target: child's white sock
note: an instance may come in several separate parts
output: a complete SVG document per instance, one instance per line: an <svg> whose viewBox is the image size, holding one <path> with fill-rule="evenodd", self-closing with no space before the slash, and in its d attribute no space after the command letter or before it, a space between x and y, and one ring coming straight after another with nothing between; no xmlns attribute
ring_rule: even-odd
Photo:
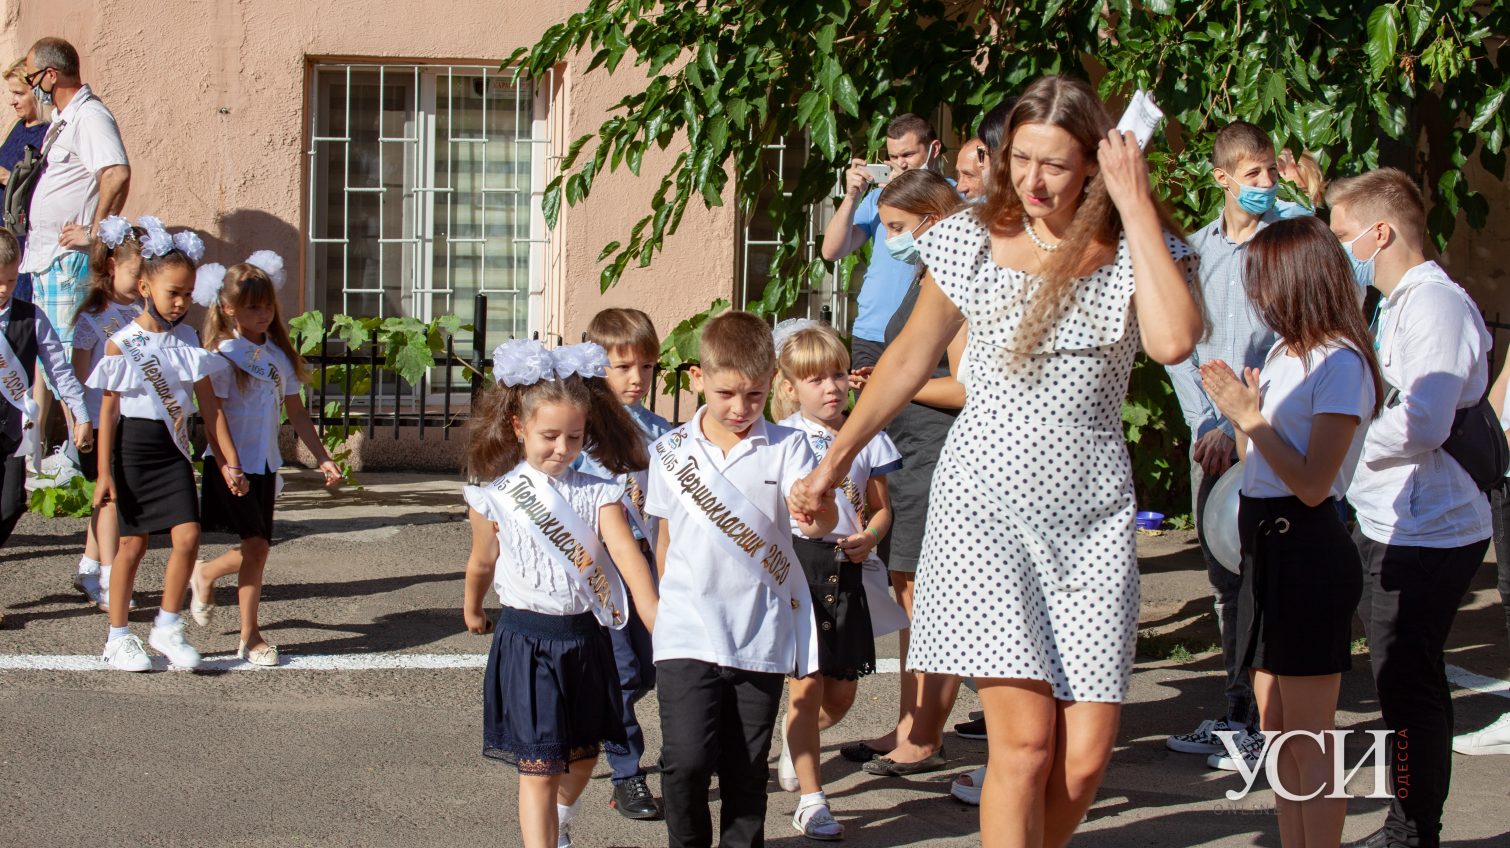
<svg viewBox="0 0 1510 848"><path fill-rule="evenodd" d="M165 610L160 610L157 614L154 621L154 627L170 627L176 625L180 622L181 618L180 613L169 612Z"/></svg>
<svg viewBox="0 0 1510 848"><path fill-rule="evenodd" d="M821 790L813 793L802 794L799 799L799 804L797 805L799 809L816 805L822 805L827 806L827 801L825 792Z"/></svg>
<svg viewBox="0 0 1510 848"><path fill-rule="evenodd" d="M558 823L559 827L564 828L570 824L575 819L579 813L582 805L582 800L579 796L579 799L571 805L567 805L557 804Z"/></svg>
<svg viewBox="0 0 1510 848"><path fill-rule="evenodd" d="M80 560L78 564L78 574L96 574L101 572L101 563L84 555Z"/></svg>
<svg viewBox="0 0 1510 848"><path fill-rule="evenodd" d="M100 575L100 583L102 591L108 592L112 570L112 566L107 564L101 564L99 569Z"/></svg>
<svg viewBox="0 0 1510 848"><path fill-rule="evenodd" d="M107 641L112 641L130 634L129 627L120 627L110 626Z"/></svg>

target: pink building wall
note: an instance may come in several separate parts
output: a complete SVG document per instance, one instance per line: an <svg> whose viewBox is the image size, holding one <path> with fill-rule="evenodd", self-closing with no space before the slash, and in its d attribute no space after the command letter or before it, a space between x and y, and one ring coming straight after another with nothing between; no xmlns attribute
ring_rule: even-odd
<svg viewBox="0 0 1510 848"><path fill-rule="evenodd" d="M519 47L531 45L550 26L580 8L584 2L458 2L454 0L228 0L149 2L141 0L4 0L0 60L20 57L37 37L64 36L80 50L84 77L115 113L132 160L133 179L126 215L157 214L173 227L194 227L207 237L208 261L237 262L257 248L275 248L293 265L306 252L302 232L307 183L308 75L312 62L326 60L377 60L495 65ZM736 218L732 205L706 212L696 203L651 269L631 269L618 288L599 294L597 251L610 240L622 240L647 205L656 181L623 174L600 176L587 203L565 211L550 248L555 255L545 330L575 340L595 311L609 305L632 305L648 311L664 334L680 320L733 291ZM575 60L562 71L564 84L554 119L558 145L595 128L636 79L636 69L623 67L615 77L581 76L586 60ZM309 292L289 285L284 308L292 314L307 309ZM670 161L676 150L647 158L642 174Z"/></svg>

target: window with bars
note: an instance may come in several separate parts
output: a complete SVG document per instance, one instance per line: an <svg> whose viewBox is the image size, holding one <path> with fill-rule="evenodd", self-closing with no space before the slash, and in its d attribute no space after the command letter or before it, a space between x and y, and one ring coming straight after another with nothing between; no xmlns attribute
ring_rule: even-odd
<svg viewBox="0 0 1510 848"><path fill-rule="evenodd" d="M808 148L800 139L790 139L768 145L763 153L765 178L756 201L741 221L736 290L743 305L760 299L771 277L770 263L776 251L777 235L770 219L769 208L773 199L792 195L788 186L796 180L805 162ZM831 271L815 286L804 280L797 300L786 317L822 318L827 307L834 326L846 334L855 313L858 282L863 275L863 266L854 275L848 291L841 291L838 276ZM833 216L834 203L825 202L809 207L799 256L807 263L819 256L824 229ZM840 173L835 180L834 197L841 197L842 177Z"/></svg>
<svg viewBox="0 0 1510 848"><path fill-rule="evenodd" d="M316 64L312 70L306 221L309 244L307 285L311 304L327 312L366 317L410 316L423 320L457 313L470 323L476 293L488 295L486 330L489 341L525 336L541 326L551 253L540 205L550 153L551 80L513 82L510 72L480 65L358 64Z"/></svg>

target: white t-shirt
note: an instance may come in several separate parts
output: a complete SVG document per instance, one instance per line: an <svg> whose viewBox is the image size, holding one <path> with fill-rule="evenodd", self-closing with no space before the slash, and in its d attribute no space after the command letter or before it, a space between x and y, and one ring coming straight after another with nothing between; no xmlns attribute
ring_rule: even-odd
<svg viewBox="0 0 1510 848"><path fill-rule="evenodd" d="M38 182L29 207L30 230L24 259L20 268L20 273L41 273L66 251L57 240L65 223L75 223L87 226L92 222L99 200L98 173L107 167L130 164L115 119L103 102L85 84L54 120L65 122L48 152L46 168Z"/></svg>
<svg viewBox="0 0 1510 848"><path fill-rule="evenodd" d="M242 372L241 368L228 359L229 367L210 375L216 395L224 399L222 407L240 464L247 474L276 473L283 463L277 440L285 396L297 395L300 387L289 358L269 339L263 345L251 347L260 350L263 360L277 371L282 379L282 396L278 394L273 383ZM224 350L233 340L225 340L220 347Z"/></svg>
<svg viewBox="0 0 1510 848"><path fill-rule="evenodd" d="M1360 422L1330 490L1331 497L1342 498L1352 479L1367 431L1374 404L1373 382L1363 357L1351 347L1335 344L1311 351L1305 364L1300 358L1286 354L1283 339L1275 343L1260 372L1261 413L1283 441L1303 454L1307 453L1314 417L1319 414L1355 415ZM1250 444L1241 490L1244 495L1260 498L1285 497L1293 494L1254 445Z"/></svg>
<svg viewBox="0 0 1510 848"><path fill-rule="evenodd" d="M689 659L750 671L789 674L797 668L797 622L791 605L744 565L733 561L711 534L718 532L704 517L689 514L677 496L677 481L659 460L652 447L646 513L668 521L670 537L653 640L655 661ZM705 475L721 474L777 527L785 529L790 522L785 500L792 487L816 465L804 434L758 419L746 436L726 455L702 433L703 407L685 427L691 438L699 441L714 467L703 470ZM799 592L807 589L799 571L787 577ZM656 442L676 436L681 427Z"/></svg>
<svg viewBox="0 0 1510 848"><path fill-rule="evenodd" d="M468 504L486 519L498 524L499 557L494 570L494 587L504 607L561 616L592 612L592 607L577 589L575 581L558 558L543 550L529 529L520 522L494 513L492 500L478 486L465 486L464 496ZM601 507L620 501L624 490L622 484L568 469L555 479L526 465L521 472L531 475L537 482L545 481L563 497L589 526L598 531Z"/></svg>
<svg viewBox="0 0 1510 848"><path fill-rule="evenodd" d="M141 303L121 304L107 303L100 314L91 316L79 315L75 322L72 343L74 350L90 350L90 369L104 358L106 346L111 336L143 312ZM85 400L92 420L98 423L102 394L101 389L85 386ZM105 333L97 333L94 322L98 322Z"/></svg>
<svg viewBox="0 0 1510 848"><path fill-rule="evenodd" d="M877 434L857 455L850 468L848 478L858 491L862 507L853 513L841 508L836 528L821 541L836 542L861 532L864 528L856 519L863 520L864 500L868 482L871 478L885 475L902 467L902 456L887 435L883 432ZM807 437L816 458L820 451L813 445L814 441L826 442L822 447L824 452L837 434L822 424L808 419L798 412L781 421L779 425L803 432ZM795 521L790 521L792 532L796 535L802 535Z"/></svg>
<svg viewBox="0 0 1510 848"><path fill-rule="evenodd" d="M162 420L163 415L139 370L121 354L102 356L94 366L86 383L91 389L116 391L119 396L119 417ZM186 324L181 324L168 333L147 333L157 342L165 369L187 385L188 392L192 396L194 383L217 372L233 366L224 358L201 348L196 331Z"/></svg>

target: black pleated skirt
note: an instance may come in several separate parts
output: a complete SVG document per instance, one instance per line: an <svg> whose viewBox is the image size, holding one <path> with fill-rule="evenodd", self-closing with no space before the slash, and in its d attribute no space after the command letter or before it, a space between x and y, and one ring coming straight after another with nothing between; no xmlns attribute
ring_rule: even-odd
<svg viewBox="0 0 1510 848"><path fill-rule="evenodd" d="M116 504L121 535L143 535L166 532L179 525L199 522L199 500L196 490L193 467L174 442L166 424L159 420L121 417L117 429L112 464L116 493Z"/></svg>
<svg viewBox="0 0 1510 848"><path fill-rule="evenodd" d="M807 579L817 623L819 670L824 676L845 680L856 680L875 671L876 661L873 628L863 581L863 564L837 560L834 543L811 540L793 535L795 552Z"/></svg>
<svg viewBox="0 0 1510 848"><path fill-rule="evenodd" d="M226 485L219 458L207 455L201 482L201 525L203 531L234 533L241 539L261 538L271 542L277 481L277 472L246 475L249 485L248 494L239 497L233 494Z"/></svg>
<svg viewBox="0 0 1510 848"><path fill-rule="evenodd" d="M1331 498L1311 508L1295 497L1261 498L1241 496L1239 510L1242 580L1239 602L1239 655L1246 667L1289 676L1314 676L1350 671L1352 619L1362 592L1361 560Z"/></svg>
<svg viewBox="0 0 1510 848"><path fill-rule="evenodd" d="M501 610L486 668L483 690L484 756L515 765L522 775L563 774L571 762L598 757L600 746L617 753L628 753L621 712L621 690L609 633L591 613L557 616L505 607Z"/></svg>

